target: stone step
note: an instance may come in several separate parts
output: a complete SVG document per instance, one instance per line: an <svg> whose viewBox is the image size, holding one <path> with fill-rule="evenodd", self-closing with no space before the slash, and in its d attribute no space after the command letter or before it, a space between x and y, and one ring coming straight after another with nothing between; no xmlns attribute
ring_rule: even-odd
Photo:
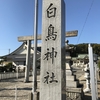
<svg viewBox="0 0 100 100"><path fill-rule="evenodd" d="M37 83L37 89L40 89L40 80L38 80Z"/></svg>
<svg viewBox="0 0 100 100"><path fill-rule="evenodd" d="M72 71L70 70L66 70L66 75L72 75Z"/></svg>
<svg viewBox="0 0 100 100"><path fill-rule="evenodd" d="M70 81L66 81L66 87L70 87L77 88L79 83L79 81L72 81L68 80Z"/></svg>
<svg viewBox="0 0 100 100"><path fill-rule="evenodd" d="M37 75L37 80L40 80L40 75Z"/></svg>
<svg viewBox="0 0 100 100"><path fill-rule="evenodd" d="M66 76L66 80L68 80L75 81L76 79L76 77L74 76Z"/></svg>

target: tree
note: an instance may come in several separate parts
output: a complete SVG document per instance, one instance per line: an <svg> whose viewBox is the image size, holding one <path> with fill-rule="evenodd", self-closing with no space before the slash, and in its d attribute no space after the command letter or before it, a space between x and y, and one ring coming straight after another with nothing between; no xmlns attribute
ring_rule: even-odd
<svg viewBox="0 0 100 100"><path fill-rule="evenodd" d="M87 43L82 43L84 44L71 45L73 44L69 45L74 47L75 48L76 48L71 54L71 56L77 56L77 54L88 54L88 44ZM100 56L100 44L91 44L91 45L93 48L93 52L99 56Z"/></svg>
<svg viewBox="0 0 100 100"><path fill-rule="evenodd" d="M7 71L8 71L12 72L13 68L12 62L10 62L3 67L7 69Z"/></svg>

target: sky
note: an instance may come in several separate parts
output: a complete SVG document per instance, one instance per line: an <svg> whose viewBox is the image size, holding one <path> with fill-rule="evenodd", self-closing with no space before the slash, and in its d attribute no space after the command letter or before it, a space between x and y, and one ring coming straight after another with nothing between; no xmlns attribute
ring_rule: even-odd
<svg viewBox="0 0 100 100"><path fill-rule="evenodd" d="M23 36L27 36L34 35L34 4L35 0L0 0L0 56L2 56L7 54L10 52L12 52L18 48L18 47L23 43L18 41L18 37ZM66 18L65 23L66 21L66 31L78 30L78 35L77 37L73 37L67 38L69 40L69 44L73 44L88 43L96 43L100 44L100 33L99 35L100 29L100 0L64 0L65 2L66 9L65 10ZM44 0L38 0L39 5L38 10L38 34L41 34L42 32L42 25L41 27L42 21L42 1Z"/></svg>

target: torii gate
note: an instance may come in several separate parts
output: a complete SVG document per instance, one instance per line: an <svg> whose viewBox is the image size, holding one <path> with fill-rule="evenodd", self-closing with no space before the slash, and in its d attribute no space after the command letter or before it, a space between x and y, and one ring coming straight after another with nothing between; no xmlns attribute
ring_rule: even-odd
<svg viewBox="0 0 100 100"><path fill-rule="evenodd" d="M31 41L35 40L34 39L34 37L32 36L20 36L19 38L18 36L18 41L21 42L26 42L27 40L27 47L26 60L26 67L25 74L25 78L24 82L28 82L29 80L29 75L30 61L30 55ZM65 33L65 36L68 37L74 37L78 35L78 30L73 30L75 31L69 31ZM37 40L41 40L41 34L37 36Z"/></svg>

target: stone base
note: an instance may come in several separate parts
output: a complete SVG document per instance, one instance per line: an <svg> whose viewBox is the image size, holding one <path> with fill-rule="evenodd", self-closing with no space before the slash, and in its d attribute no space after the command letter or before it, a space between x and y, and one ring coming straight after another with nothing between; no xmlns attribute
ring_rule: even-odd
<svg viewBox="0 0 100 100"><path fill-rule="evenodd" d="M82 88L66 88L66 100L84 100L84 94Z"/></svg>
<svg viewBox="0 0 100 100"><path fill-rule="evenodd" d="M62 94L62 100L84 100L84 93L82 88L72 88L66 87L66 89L63 89ZM29 100L36 100L40 100L39 96L40 98L40 89L37 89L37 91L34 95L35 96L34 99L33 98L33 94L31 92L29 95Z"/></svg>
<svg viewBox="0 0 100 100"><path fill-rule="evenodd" d="M33 95L32 91L29 95L29 100L39 100L39 92L35 92Z"/></svg>

